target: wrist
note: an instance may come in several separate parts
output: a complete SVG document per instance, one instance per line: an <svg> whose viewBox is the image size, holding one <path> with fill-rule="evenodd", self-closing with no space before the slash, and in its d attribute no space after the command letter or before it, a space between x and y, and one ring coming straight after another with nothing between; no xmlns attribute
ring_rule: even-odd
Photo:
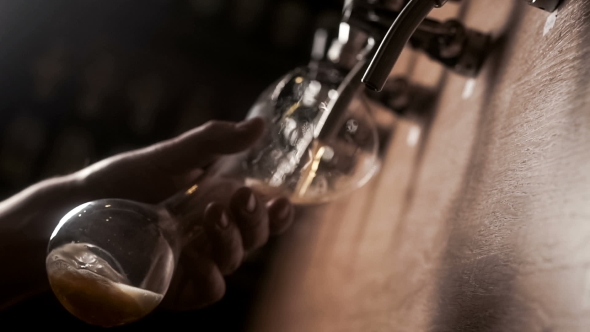
<svg viewBox="0 0 590 332"><path fill-rule="evenodd" d="M0 202L0 265L7 267L0 276L0 308L6 307L27 297L48 289L48 284L45 269L46 248L51 234L62 216L74 207L80 204L84 197L80 182L72 176L64 176L43 181L24 190L5 201Z"/></svg>
<svg viewBox="0 0 590 332"><path fill-rule="evenodd" d="M16 239L34 240L48 241L53 230L63 215L75 207L85 202L86 199L81 181L74 175L65 176L48 179L29 187L5 201L0 203L0 234L11 233L19 233Z"/></svg>

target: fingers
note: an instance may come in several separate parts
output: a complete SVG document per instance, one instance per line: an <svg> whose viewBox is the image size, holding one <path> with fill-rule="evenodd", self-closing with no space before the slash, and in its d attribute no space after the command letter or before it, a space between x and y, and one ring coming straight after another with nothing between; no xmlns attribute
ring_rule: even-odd
<svg viewBox="0 0 590 332"><path fill-rule="evenodd" d="M267 242L269 235L269 221L268 212L265 205L261 203L252 190L246 187L242 187L233 194L230 203L230 209L240 230L244 250L251 250L259 247Z"/></svg>
<svg viewBox="0 0 590 332"><path fill-rule="evenodd" d="M221 205L212 202L205 211L204 218L206 232L212 247L211 256L222 274L226 275L231 273L236 270L241 263L244 256L244 251L242 245L242 239L240 235L240 231L237 226L230 218Z"/></svg>
<svg viewBox="0 0 590 332"><path fill-rule="evenodd" d="M284 232L294 220L294 209L289 200L285 198L276 198L266 203L258 198L250 188L240 187L236 190L229 190L234 186L224 182L217 183L225 183L225 186L214 186L219 190L214 197L222 198L221 193L226 192L225 200L215 201L207 205L202 215L205 232L194 238L185 248L182 253L171 285L163 303L163 307L178 310L191 310L200 308L218 301L222 298L225 292L225 283L223 276L234 272L242 262L246 251L260 247L267 242L269 235L275 235ZM214 193L213 189L207 193Z"/></svg>
<svg viewBox="0 0 590 332"><path fill-rule="evenodd" d="M165 308L177 310L191 310L198 309L216 302L222 298L225 292L225 281L216 264L206 255L201 254L189 249L183 251L179 259L179 264L175 272L175 274L162 305Z"/></svg>
<svg viewBox="0 0 590 332"><path fill-rule="evenodd" d="M192 183L200 174L194 170L209 164L220 155L236 153L244 150L251 146L257 141L264 131L264 120L257 118L236 124L229 122L212 121L205 125L188 132L176 138L153 145L149 147L120 154L103 160L76 172L75 179L84 186L87 200L91 200L107 197L113 197L137 200L149 203L156 203Z"/></svg>
<svg viewBox="0 0 590 332"><path fill-rule="evenodd" d="M271 235L277 235L283 233L290 226L293 221L294 217L294 209L292 205L288 199L284 198L279 198L271 200L267 203L269 220L269 229Z"/></svg>
<svg viewBox="0 0 590 332"><path fill-rule="evenodd" d="M264 128L264 119L254 118L240 123L211 121L204 125L175 138L149 147L141 151L140 156L164 170L171 173L180 173L189 171L195 168L203 167L207 165L220 155L231 154L243 151L253 145L262 135Z"/></svg>

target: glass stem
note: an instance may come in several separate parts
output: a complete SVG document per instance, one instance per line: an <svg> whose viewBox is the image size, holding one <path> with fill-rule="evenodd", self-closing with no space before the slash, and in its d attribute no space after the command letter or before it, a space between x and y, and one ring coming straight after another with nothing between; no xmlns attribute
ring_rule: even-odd
<svg viewBox="0 0 590 332"><path fill-rule="evenodd" d="M183 247L202 231L204 231L204 227L201 223L202 218L194 218L190 216L195 214L196 199L199 188L199 183L209 175L204 173L195 183L187 189L179 192L170 197L158 205L160 212L165 215L162 219L163 223L161 226L171 232L177 241L173 241L178 245L179 249Z"/></svg>
<svg viewBox="0 0 590 332"><path fill-rule="evenodd" d="M179 248L183 247L202 232L204 231L204 226L202 223L203 218L198 218L195 213L198 204L197 200L203 198L200 195L199 188L205 179L212 178L231 178L232 172L231 165L235 162L230 156L226 156L210 166L198 178L190 187L175 194L159 204L158 209L166 216L161 219L166 220L161 226L173 233Z"/></svg>

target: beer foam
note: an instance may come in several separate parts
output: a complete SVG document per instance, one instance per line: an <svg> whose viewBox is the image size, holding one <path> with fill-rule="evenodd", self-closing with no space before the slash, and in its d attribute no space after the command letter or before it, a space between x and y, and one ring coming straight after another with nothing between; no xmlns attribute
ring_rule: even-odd
<svg viewBox="0 0 590 332"><path fill-rule="evenodd" d="M103 259L95 255L91 251L82 249L88 247L82 244L68 244L52 251L47 257L47 271L51 287L58 299L71 314L90 324L108 327L126 324L140 319L151 312L162 300L163 295L122 283L126 279L118 273ZM80 257L84 258L85 265L79 265ZM88 262L99 268L94 272ZM78 259L72 260L73 252Z"/></svg>

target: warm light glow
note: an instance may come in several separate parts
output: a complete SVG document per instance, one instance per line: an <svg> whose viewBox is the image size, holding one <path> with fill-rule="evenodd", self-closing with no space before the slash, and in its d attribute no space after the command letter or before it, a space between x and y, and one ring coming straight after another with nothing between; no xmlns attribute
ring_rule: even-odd
<svg viewBox="0 0 590 332"><path fill-rule="evenodd" d="M303 181L299 187L297 191L298 196L304 196L307 190L313 181L317 174L317 170L321 161L322 157L326 150L324 146L319 146L319 142L315 141L313 150L318 152L313 153L312 151L313 159L308 169L307 174L302 177Z"/></svg>
<svg viewBox="0 0 590 332"><path fill-rule="evenodd" d="M198 186L199 185L194 185L186 191L187 196L188 195L192 194L197 190Z"/></svg>
<svg viewBox="0 0 590 332"><path fill-rule="evenodd" d="M300 101L298 101L298 102L292 105L285 113L282 118L284 119L291 115L298 109L300 105Z"/></svg>

